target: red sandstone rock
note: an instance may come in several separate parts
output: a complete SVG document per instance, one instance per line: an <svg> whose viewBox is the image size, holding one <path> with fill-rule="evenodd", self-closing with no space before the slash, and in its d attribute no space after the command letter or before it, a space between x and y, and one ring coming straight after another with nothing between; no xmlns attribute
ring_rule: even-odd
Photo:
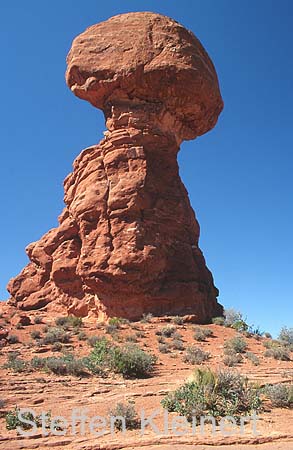
<svg viewBox="0 0 293 450"><path fill-rule="evenodd" d="M104 111L108 131L100 143L83 151L74 163L74 169L64 182L66 207L59 219L59 226L25 249L31 262L16 278L10 281L8 288L11 295L10 304L24 310L43 308L57 312L62 310L81 316L94 315L102 319L109 316L120 316L135 319L148 312L158 315L169 314L189 315L199 322L209 321L212 316L221 314L222 308L217 302L218 293L201 251L198 246L199 227L178 172L177 155L182 139L191 139L208 131L214 126L223 106L216 73L212 63L202 46L193 34L171 19L153 13L131 13L114 17L105 22L92 26L74 40L68 57L67 82L73 92Z"/></svg>

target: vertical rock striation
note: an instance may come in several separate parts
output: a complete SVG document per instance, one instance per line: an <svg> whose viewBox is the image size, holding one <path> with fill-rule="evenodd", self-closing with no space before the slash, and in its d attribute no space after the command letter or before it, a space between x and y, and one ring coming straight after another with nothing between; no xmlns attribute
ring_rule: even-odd
<svg viewBox="0 0 293 450"><path fill-rule="evenodd" d="M214 66L200 43L193 34L171 19L154 13L130 13L117 16L89 28L74 40L68 56L67 83L74 94L104 111L107 129L104 139L98 144L84 150L74 162L74 169L64 182L66 207L59 219L59 226L51 230L37 242L29 245L26 249L30 262L17 277L9 281L10 304L22 310L43 308L55 311L65 311L81 316L94 315L102 319L113 315L137 320L143 313L192 315L197 322L207 322L215 315L221 314L222 308L217 302L218 293L199 246L199 226L178 172L177 155L182 140L194 138L210 130L215 124L223 106Z"/></svg>

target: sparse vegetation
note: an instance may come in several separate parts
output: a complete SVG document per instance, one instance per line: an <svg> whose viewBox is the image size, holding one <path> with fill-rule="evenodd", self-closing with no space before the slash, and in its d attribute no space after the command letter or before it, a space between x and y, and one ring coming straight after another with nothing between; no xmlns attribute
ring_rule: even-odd
<svg viewBox="0 0 293 450"><path fill-rule="evenodd" d="M12 370L12 371L20 373L20 372L24 372L28 370L28 363L19 357L19 353L18 352L14 352L10 354L9 354L6 362L3 367L3 368Z"/></svg>
<svg viewBox="0 0 293 450"><path fill-rule="evenodd" d="M220 316L218 317L214 317L212 320L212 322L213 324L223 326L225 322L225 318Z"/></svg>
<svg viewBox="0 0 293 450"><path fill-rule="evenodd" d="M193 334L194 339L200 342L206 340L206 338L212 336L213 333L211 329L210 328L196 327L194 329L194 336Z"/></svg>
<svg viewBox="0 0 293 450"><path fill-rule="evenodd" d="M223 358L223 364L229 367L233 367L242 362L243 358L240 354L233 352L230 354L226 354Z"/></svg>
<svg viewBox="0 0 293 450"><path fill-rule="evenodd" d="M61 327L52 327L48 328L46 333L42 340L42 343L46 345L51 344L53 344L57 342L64 343L69 343L70 341L70 334Z"/></svg>
<svg viewBox="0 0 293 450"><path fill-rule="evenodd" d="M147 314L143 314L141 321L141 323L150 323L153 317L154 316L150 313L145 313Z"/></svg>
<svg viewBox="0 0 293 450"><path fill-rule="evenodd" d="M109 357L109 363L110 367L113 371L121 374L125 377L137 377L137 378L149 376L152 372L154 370L154 366L156 362L156 357L148 353L141 349L135 344L128 344L122 347L116 347L114 346L110 348Z"/></svg>
<svg viewBox="0 0 293 450"><path fill-rule="evenodd" d="M82 327L83 323L82 324L82 319L81 317L77 317L73 315L69 315L69 316L62 317L58 317L55 321L56 326L58 327L62 327L66 329L71 328L78 328Z"/></svg>
<svg viewBox="0 0 293 450"><path fill-rule="evenodd" d="M21 410L16 406L15 408L7 413L5 417L6 421L6 428L9 430L13 430L19 427L20 428L24 430L28 430L32 428L32 425L23 421L19 419L19 414ZM35 416L31 413L29 412L25 412L27 413L22 413L22 418L28 421L34 422L37 427L41 427L42 425L42 416ZM45 427L48 428L50 427L51 417L50 413L47 413L46 417L45 418Z"/></svg>
<svg viewBox="0 0 293 450"><path fill-rule="evenodd" d="M280 332L278 338L283 344L292 348L293 350L293 328L291 328L283 327Z"/></svg>
<svg viewBox="0 0 293 450"><path fill-rule="evenodd" d="M77 336L79 341L83 341L87 340L87 335L84 331L80 331Z"/></svg>
<svg viewBox="0 0 293 450"><path fill-rule="evenodd" d="M170 352L171 348L170 349L170 344L166 343L161 343L158 345L158 349L160 353L164 353L165 354Z"/></svg>
<svg viewBox="0 0 293 450"><path fill-rule="evenodd" d="M41 332L38 330L33 330L30 334L32 338L33 339L37 340L41 338Z"/></svg>
<svg viewBox="0 0 293 450"><path fill-rule="evenodd" d="M187 347L184 357L184 362L186 362L194 365L196 364L200 364L209 359L210 358L210 354L209 353L204 351L199 348L194 346L189 346L191 347Z"/></svg>
<svg viewBox="0 0 293 450"><path fill-rule="evenodd" d="M115 420L114 425L116 429L121 431L124 427L129 430L139 428L140 423L138 415L136 411L133 403L129 402L127 403L118 403L114 409L109 410L109 416L117 419ZM120 418L122 417L124 420L124 425Z"/></svg>
<svg viewBox="0 0 293 450"><path fill-rule="evenodd" d="M194 416L197 418L208 415L212 416L217 420L228 415L233 417L237 420L241 416L251 412L260 410L262 404L260 396L260 389L249 384L247 379L238 374L227 371L223 371L215 373L208 369L198 369L195 373L193 380L186 383L180 387L174 392L167 395L162 401L162 406L170 412L175 412L186 417L190 422Z"/></svg>
<svg viewBox="0 0 293 450"><path fill-rule="evenodd" d="M267 349L264 354L265 357L269 357L273 358L277 360L288 361L290 361L290 353L285 347L280 345L281 346L277 346Z"/></svg>
<svg viewBox="0 0 293 450"><path fill-rule="evenodd" d="M169 325L162 328L161 327L160 334L163 336L167 338L169 338L173 336L176 331L176 327L171 325Z"/></svg>
<svg viewBox="0 0 293 450"><path fill-rule="evenodd" d="M174 339L174 337L172 341L172 346L174 350L183 350L184 348L184 344L182 340L183 339L177 339L179 338Z"/></svg>

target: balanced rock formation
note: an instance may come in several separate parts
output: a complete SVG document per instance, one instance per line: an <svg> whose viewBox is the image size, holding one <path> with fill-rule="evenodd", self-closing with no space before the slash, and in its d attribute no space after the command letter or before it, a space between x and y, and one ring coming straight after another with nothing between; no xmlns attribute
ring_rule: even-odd
<svg viewBox="0 0 293 450"><path fill-rule="evenodd" d="M130 13L117 16L89 28L74 40L67 59L66 81L73 93L104 111L107 128L104 139L98 144L84 150L74 162L74 169L64 182L66 207L59 218L59 226L26 248L30 262L17 277L11 280L8 287L11 297L8 303L24 311L41 308L84 316L94 315L103 320L111 315L136 319L149 312L155 315L190 315L198 322L207 322L215 315L221 314L222 308L217 302L218 293L199 246L199 226L178 172L177 155L182 140L195 138L213 128L223 107L215 69L207 53L194 35L172 19L154 13Z"/></svg>

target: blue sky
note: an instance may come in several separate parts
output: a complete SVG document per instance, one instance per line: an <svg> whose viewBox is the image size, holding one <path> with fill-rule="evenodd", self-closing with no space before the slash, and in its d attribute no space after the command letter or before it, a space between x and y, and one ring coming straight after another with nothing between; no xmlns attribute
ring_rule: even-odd
<svg viewBox="0 0 293 450"><path fill-rule="evenodd" d="M57 217L63 206L63 179L71 170L73 160L82 149L99 141L105 128L102 113L72 95L64 83L65 58L73 38L88 26L121 12L149 10L171 16L193 31L206 48L216 66L225 107L215 130L195 140L183 143L179 157L180 170L201 227L200 243L220 293L220 300L225 306L240 309L250 322L276 335L282 325L292 326L293 309L292 304L293 255L292 233L293 211L292 193L293 145L292 129L293 115L293 30L292 26L293 4L290 0L265 0L238 2L231 0L136 1L131 0L102 2L97 0L72 1L68 0L44 2L34 0L0 2L1 88L1 175L0 179L1 207L0 235L2 255L0 278L0 299L7 299L6 285L9 279L17 274L28 261L23 248L57 224Z"/></svg>

